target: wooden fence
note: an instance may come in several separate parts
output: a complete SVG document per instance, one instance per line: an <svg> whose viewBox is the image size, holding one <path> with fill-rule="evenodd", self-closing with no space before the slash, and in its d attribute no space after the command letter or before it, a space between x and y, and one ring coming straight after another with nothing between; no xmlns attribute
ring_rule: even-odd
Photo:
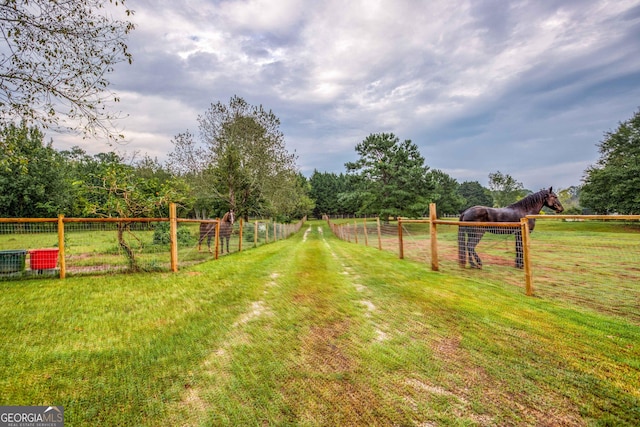
<svg viewBox="0 0 640 427"><path fill-rule="evenodd" d="M170 204L169 218L65 218L62 214L57 218L0 218L0 250L0 263L0 278L18 278L28 275L57 275L61 278L66 278L68 271L68 262L77 263L91 257L104 256L104 263L94 262L95 266L85 268L82 272L131 271L131 265L127 266L120 253L118 261L112 252L126 252L128 248L113 248L116 239L109 237L112 247L106 251L98 249L98 240L102 234L113 236L114 231L121 233L123 229L145 235L145 244L148 249L151 234L161 223L168 224L168 240L166 245L151 249L154 258L151 262L155 269L178 271L179 261L179 243L181 246L182 264L188 265L197 262L204 261L213 257L217 260L222 250L218 237L220 223L218 219L208 220L186 219L177 217L175 204ZM257 220L246 225L241 218L235 225L233 231L233 243L229 249L233 252L243 251L243 240L255 247L262 243L268 243L283 239L300 230L306 218L294 224L286 224ZM204 252L196 251L194 243L198 240L198 223L213 223L216 228L216 233L211 242L211 254L204 239ZM190 239L188 243L180 243L179 225L188 229ZM79 235L78 231L91 231L81 244L71 236ZM15 246L32 247L42 247L43 243L51 248L26 250L15 250ZM67 254L68 240L72 240L75 253L71 255ZM55 258L51 261L40 261L38 257L48 257L50 252ZM47 239L34 237L39 233L46 235ZM24 265L27 254L29 259L29 269ZM141 240L135 233L131 233L134 240ZM145 253L140 256L149 258L152 256ZM144 243L140 242L139 247L141 252ZM57 235L55 245L53 241L53 235ZM73 274L81 268L74 268Z"/></svg>
<svg viewBox="0 0 640 427"><path fill-rule="evenodd" d="M351 220L343 223L329 221L332 231L341 239L357 243L364 243L371 246L377 236L377 247L381 249L397 251L399 258L404 259L407 248L411 248L412 257L430 262L432 271L440 270L444 250L448 268L457 263L457 233L446 232L446 228L452 227L456 229L460 226L502 228L520 231L522 236L523 274L525 293L529 296L534 295L534 284L532 260L533 254L528 219L547 220L581 221L640 221L640 215L531 215L521 219L520 222L498 223L462 222L449 219L437 219L436 206L431 204L429 219L414 220L399 218L396 225L381 225L379 220ZM513 239L505 234L504 236L485 236L483 240L495 239L493 245L506 252L505 245L511 247L510 252L515 247L510 245ZM538 251L546 250L540 242L535 246ZM367 226L368 223L375 223L376 227ZM429 230L419 229L421 224ZM440 236L444 236L444 241L439 241ZM514 266L513 261L509 261L509 265ZM502 265L508 265L501 259ZM496 255L491 260L500 258ZM551 281L545 278L545 282Z"/></svg>

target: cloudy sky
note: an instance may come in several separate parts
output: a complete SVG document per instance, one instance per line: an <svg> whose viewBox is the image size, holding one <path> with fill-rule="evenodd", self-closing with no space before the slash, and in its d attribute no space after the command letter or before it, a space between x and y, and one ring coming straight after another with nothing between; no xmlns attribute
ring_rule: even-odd
<svg viewBox="0 0 640 427"><path fill-rule="evenodd" d="M134 58L133 66L122 64L111 77L112 88L122 99L115 107L127 116L120 124L128 141L119 151L146 153L162 162L173 148L172 137L187 130L198 135L197 118L213 103L226 103L236 94L251 104L269 108L280 118L288 149L296 152L300 169L307 177L314 171L343 173L345 162L356 160L355 145L373 133L390 132L417 145L430 168L441 169L459 181L477 181L487 186L489 172L500 171L509 174L533 191L550 186L561 188L580 184L585 169L598 159L597 142L640 108L640 1L616 0L485 0L364 0L360 1L264 0L128 0L137 29L130 35L129 46ZM52 134L56 146L80 145L89 152L105 151L99 142Z"/></svg>

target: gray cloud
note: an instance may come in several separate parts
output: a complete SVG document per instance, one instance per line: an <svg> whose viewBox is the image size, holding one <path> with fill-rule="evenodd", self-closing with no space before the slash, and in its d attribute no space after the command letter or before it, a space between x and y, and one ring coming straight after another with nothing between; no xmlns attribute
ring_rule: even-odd
<svg viewBox="0 0 640 427"><path fill-rule="evenodd" d="M126 148L148 151L162 160L172 150L171 137L188 129L197 133L197 118L211 103L228 101L235 94L254 104L262 104L280 117L288 148L297 153L302 172L323 171L344 172L344 163L355 159L354 146L371 133L390 132L418 144L430 167L444 170L460 181L477 180L486 185L488 173L498 171L509 173L533 191L549 185L560 187L579 184L584 170L597 159L597 144L605 132L630 117L640 104L640 6L637 1L474 1L310 2L299 0L198 1L139 1L134 4L136 29L129 38L135 64L119 66L112 76L113 87L123 98L118 106L129 116L122 124L130 141ZM74 143L73 137L54 137L67 145Z"/></svg>

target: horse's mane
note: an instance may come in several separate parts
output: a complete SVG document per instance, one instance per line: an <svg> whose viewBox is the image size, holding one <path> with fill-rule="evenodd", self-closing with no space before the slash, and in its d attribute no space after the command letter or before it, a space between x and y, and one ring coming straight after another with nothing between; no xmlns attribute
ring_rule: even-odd
<svg viewBox="0 0 640 427"><path fill-rule="evenodd" d="M549 189L543 189L536 193L533 193L514 203L507 207L514 208L519 208L527 210L540 204L546 199L549 194Z"/></svg>

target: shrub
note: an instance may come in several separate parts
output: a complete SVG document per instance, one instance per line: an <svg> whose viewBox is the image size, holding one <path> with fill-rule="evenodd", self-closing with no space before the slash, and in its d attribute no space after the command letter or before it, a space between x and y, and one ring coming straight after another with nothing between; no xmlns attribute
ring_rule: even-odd
<svg viewBox="0 0 640 427"><path fill-rule="evenodd" d="M162 245L166 245L170 243L170 224L167 222L162 222L157 224L154 230L153 239L153 244ZM195 243L195 239L190 232L188 228L178 226L177 233L177 240L180 245L191 245Z"/></svg>

